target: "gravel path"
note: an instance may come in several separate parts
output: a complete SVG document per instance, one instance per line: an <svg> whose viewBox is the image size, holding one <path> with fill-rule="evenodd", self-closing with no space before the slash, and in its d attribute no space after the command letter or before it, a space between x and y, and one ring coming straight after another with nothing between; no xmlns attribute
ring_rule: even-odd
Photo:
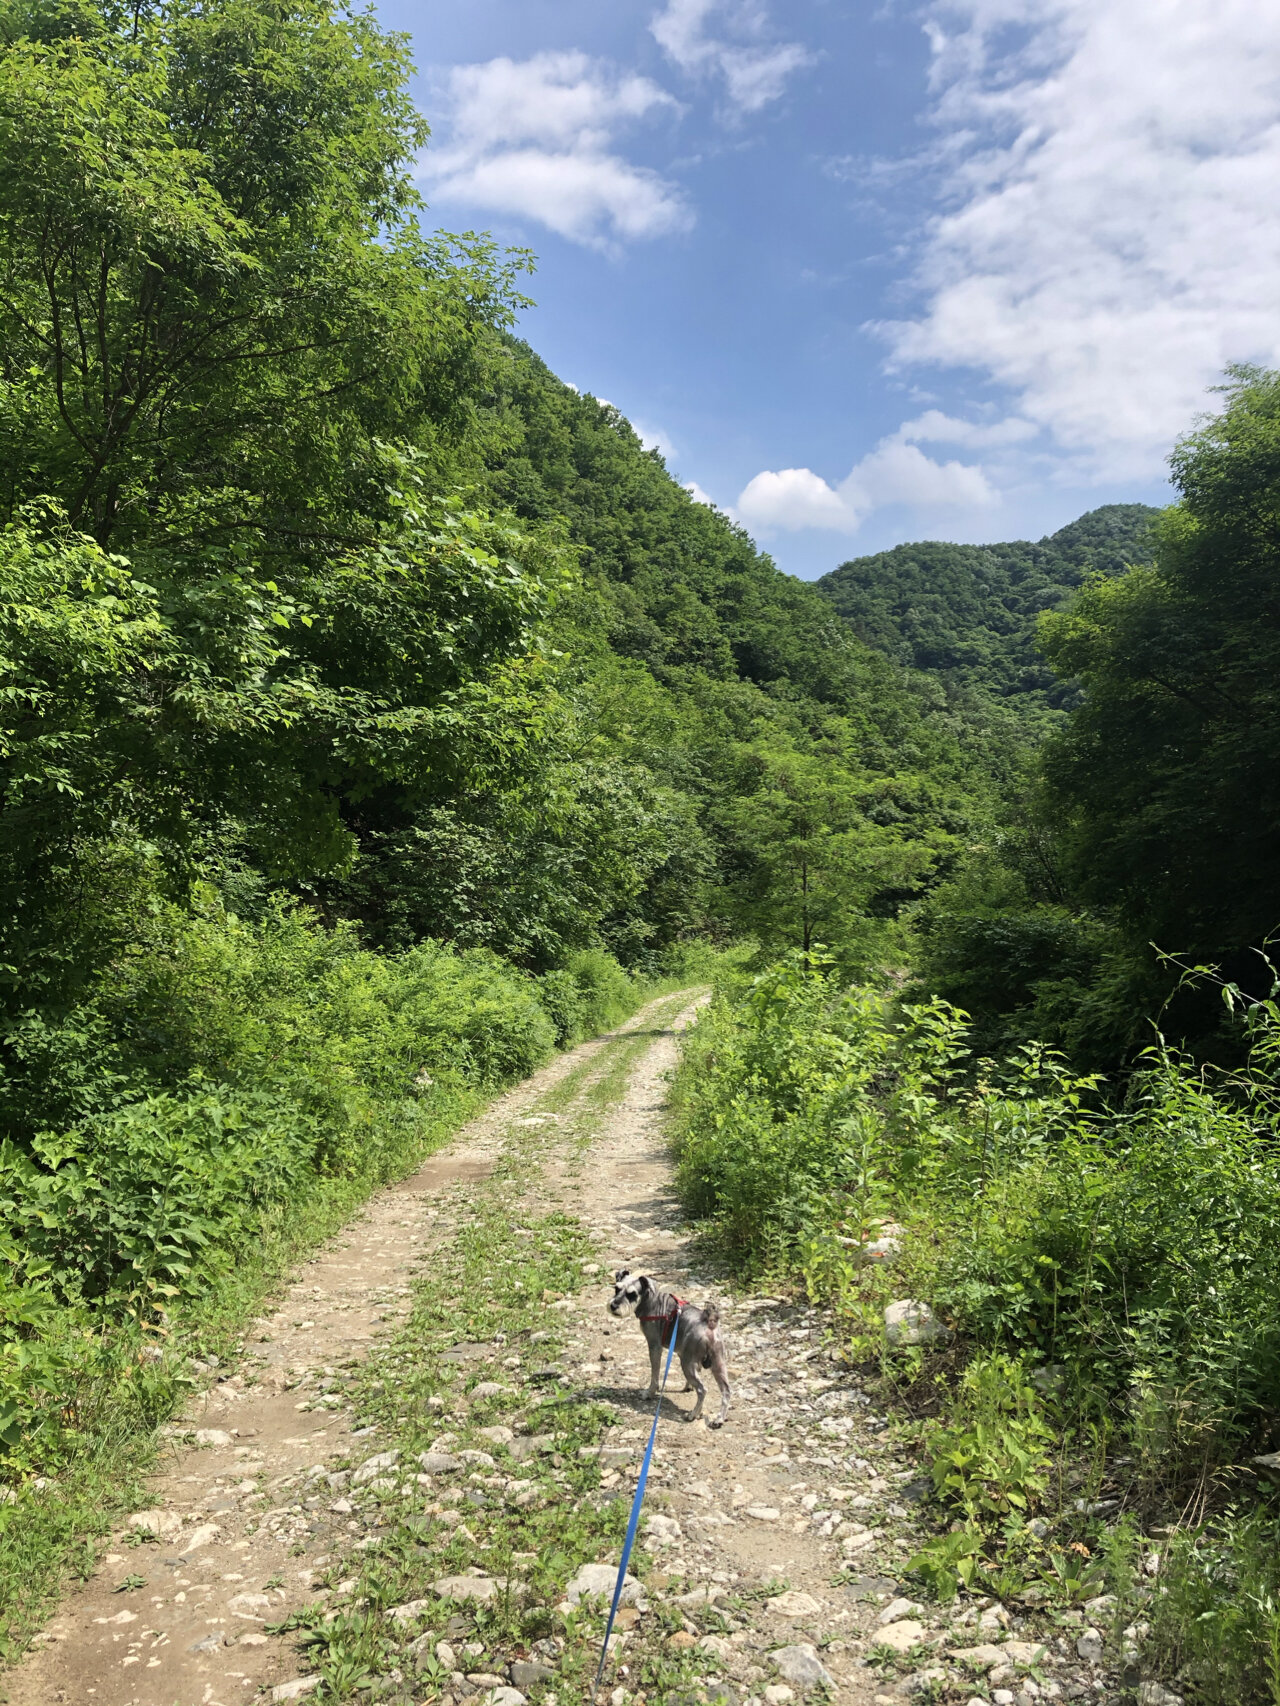
<svg viewBox="0 0 1280 1706"><path fill-rule="evenodd" d="M778 1706L811 1691L854 1706L909 1697L1023 1703L1059 1697L1111 1698L1102 1683L1080 1672L1067 1630L1043 1647L998 1607L972 1604L951 1624L911 1603L899 1575L914 1542L916 1475L889 1445L868 1397L827 1357L820 1314L769 1297L732 1295L697 1268L672 1192L662 1113L679 1030L701 1002L687 993L653 1002L618 1031L566 1054L495 1103L414 1176L371 1200L363 1214L301 1271L276 1310L252 1325L241 1366L219 1371L180 1425L148 1510L136 1513L7 1681L11 1706L218 1706L305 1698L321 1680L284 1622L356 1629L352 1651L374 1668L342 1698L451 1706L562 1706L581 1697L583 1668L599 1641L598 1592L615 1539L546 1606L541 1640L528 1612L548 1549L535 1537L499 1575L487 1563L502 1521L539 1521L554 1534L558 1499L586 1523L630 1496L648 1424L647 1357L639 1328L606 1315L613 1266L631 1265L695 1302L718 1296L728 1339L734 1404L723 1430L687 1422L692 1396L666 1399L642 1540L646 1566L622 1618L605 1695L616 1706L646 1703L636 1679L678 1665L680 1691L651 1686L649 1698ZM424 1294L463 1250L485 1202L509 1229L503 1274L519 1274L537 1226L573 1226L595 1252L574 1288L532 1302L549 1326L456 1343L415 1325ZM538 1418L595 1403L607 1418L598 1444L565 1454ZM524 1624L475 1614L500 1590L525 1597ZM533 1368L520 1341L553 1341L551 1367ZM429 1452L412 1475L410 1433L423 1425ZM441 1581L433 1545L463 1570Z"/></svg>

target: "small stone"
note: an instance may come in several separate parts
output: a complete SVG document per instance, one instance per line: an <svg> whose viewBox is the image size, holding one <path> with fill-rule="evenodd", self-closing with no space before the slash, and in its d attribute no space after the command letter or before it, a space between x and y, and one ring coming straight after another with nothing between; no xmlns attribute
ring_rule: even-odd
<svg viewBox="0 0 1280 1706"><path fill-rule="evenodd" d="M538 1661L525 1659L513 1661L509 1667L510 1682L518 1689L527 1689L539 1683L551 1680L555 1674L553 1667Z"/></svg>
<svg viewBox="0 0 1280 1706"><path fill-rule="evenodd" d="M228 1642L229 1638L224 1631L218 1630L212 1632L190 1646L187 1650L194 1654L209 1653L220 1649Z"/></svg>
<svg viewBox="0 0 1280 1706"><path fill-rule="evenodd" d="M992 1694L993 1706L1015 1706L1015 1696L1011 1690L1000 1688L996 1688Z"/></svg>
<svg viewBox="0 0 1280 1706"><path fill-rule="evenodd" d="M473 1468L484 1468L491 1469L495 1467L495 1460L490 1454L474 1449L460 1450L457 1455L461 1462Z"/></svg>
<svg viewBox="0 0 1280 1706"><path fill-rule="evenodd" d="M520 1691L513 1687L501 1685L492 1689L482 1697L483 1706L526 1706L526 1698Z"/></svg>
<svg viewBox="0 0 1280 1706"><path fill-rule="evenodd" d="M565 1596L571 1606L577 1606L582 1596L597 1596L611 1600L617 1583L617 1568L608 1564L587 1564L582 1567L566 1587ZM641 1583L629 1573L624 1579L622 1592L619 1601L620 1606L631 1606L639 1603L644 1595Z"/></svg>
<svg viewBox="0 0 1280 1706"><path fill-rule="evenodd" d="M775 1650L769 1654L770 1660L785 1682L801 1692L820 1686L834 1689L834 1679L818 1658L816 1647L809 1643L799 1643Z"/></svg>
<svg viewBox="0 0 1280 1706"><path fill-rule="evenodd" d="M819 1615L822 1609L821 1603L808 1594L801 1591L791 1590L765 1602L768 1609L778 1615L788 1618L803 1618Z"/></svg>
<svg viewBox="0 0 1280 1706"><path fill-rule="evenodd" d="M876 1621L880 1627L917 1614L922 1610L920 1605L906 1598L896 1597L878 1614Z"/></svg>
<svg viewBox="0 0 1280 1706"><path fill-rule="evenodd" d="M273 1609L273 1602L266 1593L243 1592L235 1595L227 1602L227 1609L234 1613L253 1615L259 1612Z"/></svg>
<svg viewBox="0 0 1280 1706"><path fill-rule="evenodd" d="M647 1518L645 1524L647 1546L651 1549L672 1544L682 1538L682 1531L679 1523L675 1519L655 1514Z"/></svg>
<svg viewBox="0 0 1280 1706"><path fill-rule="evenodd" d="M1081 1659L1092 1665L1099 1665L1103 1662L1104 1646L1100 1633L1094 1628L1089 1627L1076 1640L1076 1652Z"/></svg>
<svg viewBox="0 0 1280 1706"><path fill-rule="evenodd" d="M755 1521L762 1522L774 1522L779 1520L781 1512L776 1508L760 1505L750 1505L745 1508L745 1515Z"/></svg>
<svg viewBox="0 0 1280 1706"><path fill-rule="evenodd" d="M905 1654L925 1639L927 1632L924 1625L914 1620L906 1619L884 1626L875 1638L875 1644L887 1646L896 1653Z"/></svg>
<svg viewBox="0 0 1280 1706"><path fill-rule="evenodd" d="M951 1332L945 1325L937 1320L928 1304L917 1300L906 1299L892 1303L884 1309L885 1337L891 1346L910 1346L943 1342L951 1338Z"/></svg>
<svg viewBox="0 0 1280 1706"><path fill-rule="evenodd" d="M445 1474L458 1471L462 1466L460 1460L444 1451L425 1451L417 1455L417 1461L424 1472L431 1474Z"/></svg>
<svg viewBox="0 0 1280 1706"><path fill-rule="evenodd" d="M457 1653L451 1644L443 1639L435 1644L434 1655L443 1668L450 1672L456 1671L458 1664Z"/></svg>
<svg viewBox="0 0 1280 1706"><path fill-rule="evenodd" d="M764 1688L763 1697L768 1706L784 1706L795 1699L794 1691L788 1686L784 1684L774 1684Z"/></svg>
<svg viewBox="0 0 1280 1706"><path fill-rule="evenodd" d="M1166 1689L1158 1682L1150 1681L1141 1684L1137 1691L1138 1706L1183 1706L1183 1697Z"/></svg>
<svg viewBox="0 0 1280 1706"><path fill-rule="evenodd" d="M222 1532L218 1524L204 1524L194 1529L189 1536L185 1545L181 1550L180 1556L187 1556L212 1542Z"/></svg>
<svg viewBox="0 0 1280 1706"><path fill-rule="evenodd" d="M126 1528L133 1531L150 1533L160 1539L171 1539L181 1530L182 1520L180 1513L159 1509L152 1509L134 1513L127 1518Z"/></svg>
<svg viewBox="0 0 1280 1706"><path fill-rule="evenodd" d="M356 1486L366 1485L378 1478L387 1470L396 1467L401 1459L398 1449L377 1454L367 1459L357 1468L352 1477L352 1484Z"/></svg>
<svg viewBox="0 0 1280 1706"><path fill-rule="evenodd" d="M468 1396L474 1402L483 1401L501 1396L511 1389L498 1382L486 1381L478 1384L471 1391Z"/></svg>
<svg viewBox="0 0 1280 1706"><path fill-rule="evenodd" d="M1026 1666L1042 1663L1048 1654L1044 1643L1011 1640L1006 1642L999 1651L1006 1662L1011 1662L1017 1665Z"/></svg>
<svg viewBox="0 0 1280 1706"><path fill-rule="evenodd" d="M426 1599L416 1599L391 1609L389 1616L398 1622L407 1622L423 1615L431 1607L431 1602Z"/></svg>
<svg viewBox="0 0 1280 1706"><path fill-rule="evenodd" d="M194 1437L197 1445L213 1447L226 1447L232 1444L232 1435L224 1430L212 1428L196 1429ZM281 1698L291 1698L291 1696L284 1696Z"/></svg>
<svg viewBox="0 0 1280 1706"><path fill-rule="evenodd" d="M312 1692L320 1685L321 1677L317 1675L295 1678L275 1686L271 1689L270 1699L274 1703L291 1701L302 1697Z"/></svg>
<svg viewBox="0 0 1280 1706"><path fill-rule="evenodd" d="M512 1429L501 1424L477 1429L478 1434L487 1439L494 1445L507 1446L511 1444L515 1437Z"/></svg>
<svg viewBox="0 0 1280 1706"><path fill-rule="evenodd" d="M949 1649L949 1656L972 1666L985 1669L1007 1663L1006 1651L1004 1647L989 1643L984 1643L968 1648Z"/></svg>
<svg viewBox="0 0 1280 1706"><path fill-rule="evenodd" d="M686 1630L680 1630L675 1632L668 1637L668 1645L678 1648L692 1648L696 1643L696 1638Z"/></svg>

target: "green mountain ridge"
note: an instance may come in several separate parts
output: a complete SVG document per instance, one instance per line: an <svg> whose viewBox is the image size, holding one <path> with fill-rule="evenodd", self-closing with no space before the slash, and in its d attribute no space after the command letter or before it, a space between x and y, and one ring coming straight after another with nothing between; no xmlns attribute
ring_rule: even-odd
<svg viewBox="0 0 1280 1706"><path fill-rule="evenodd" d="M912 542L844 563L814 584L861 639L902 665L929 674L942 683L950 696L1015 701L1023 715L1070 709L1079 697L1076 684L1058 677L1037 648L1034 628L1042 611L1060 608L1091 574L1115 575L1128 566L1151 562L1151 522L1160 511L1137 503L1101 506L1041 540L968 545L937 541Z"/></svg>

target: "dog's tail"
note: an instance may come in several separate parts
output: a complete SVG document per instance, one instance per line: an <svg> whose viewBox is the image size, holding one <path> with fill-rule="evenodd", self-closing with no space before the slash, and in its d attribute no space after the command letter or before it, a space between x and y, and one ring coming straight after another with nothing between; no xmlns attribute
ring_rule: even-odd
<svg viewBox="0 0 1280 1706"><path fill-rule="evenodd" d="M702 1308L703 1321L708 1331L713 1332L718 1328L720 1320L720 1312L717 1304L708 1301Z"/></svg>

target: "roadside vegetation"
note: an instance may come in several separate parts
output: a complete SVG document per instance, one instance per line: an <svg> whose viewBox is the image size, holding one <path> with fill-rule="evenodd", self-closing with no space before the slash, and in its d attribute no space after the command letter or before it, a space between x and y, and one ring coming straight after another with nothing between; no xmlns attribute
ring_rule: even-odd
<svg viewBox="0 0 1280 1706"><path fill-rule="evenodd" d="M1123 1085L1074 1073L1060 1057L1031 1046L1001 1059L975 1059L965 1016L942 1002L907 1005L873 987L844 985L824 964L794 958L726 991L688 1039L679 1087L678 1178L686 1208L737 1270L801 1288L830 1307L837 1352L877 1381L930 1480L937 1533L909 1566L922 1587L944 1601L960 1593L1076 1605L1113 1593L1116 1631L1138 1620L1151 1625L1139 1673L1188 1688L1197 1700L1273 1702L1280 1682L1279 1515L1272 1465L1280 1406L1280 1342L1272 1300L1280 1283L1280 1200L1274 1183L1280 1112L1273 1081L1280 1013L1272 1001L1249 1010L1242 1067L1215 1075L1156 1041ZM904 1332L891 1305L912 1302Z"/></svg>

